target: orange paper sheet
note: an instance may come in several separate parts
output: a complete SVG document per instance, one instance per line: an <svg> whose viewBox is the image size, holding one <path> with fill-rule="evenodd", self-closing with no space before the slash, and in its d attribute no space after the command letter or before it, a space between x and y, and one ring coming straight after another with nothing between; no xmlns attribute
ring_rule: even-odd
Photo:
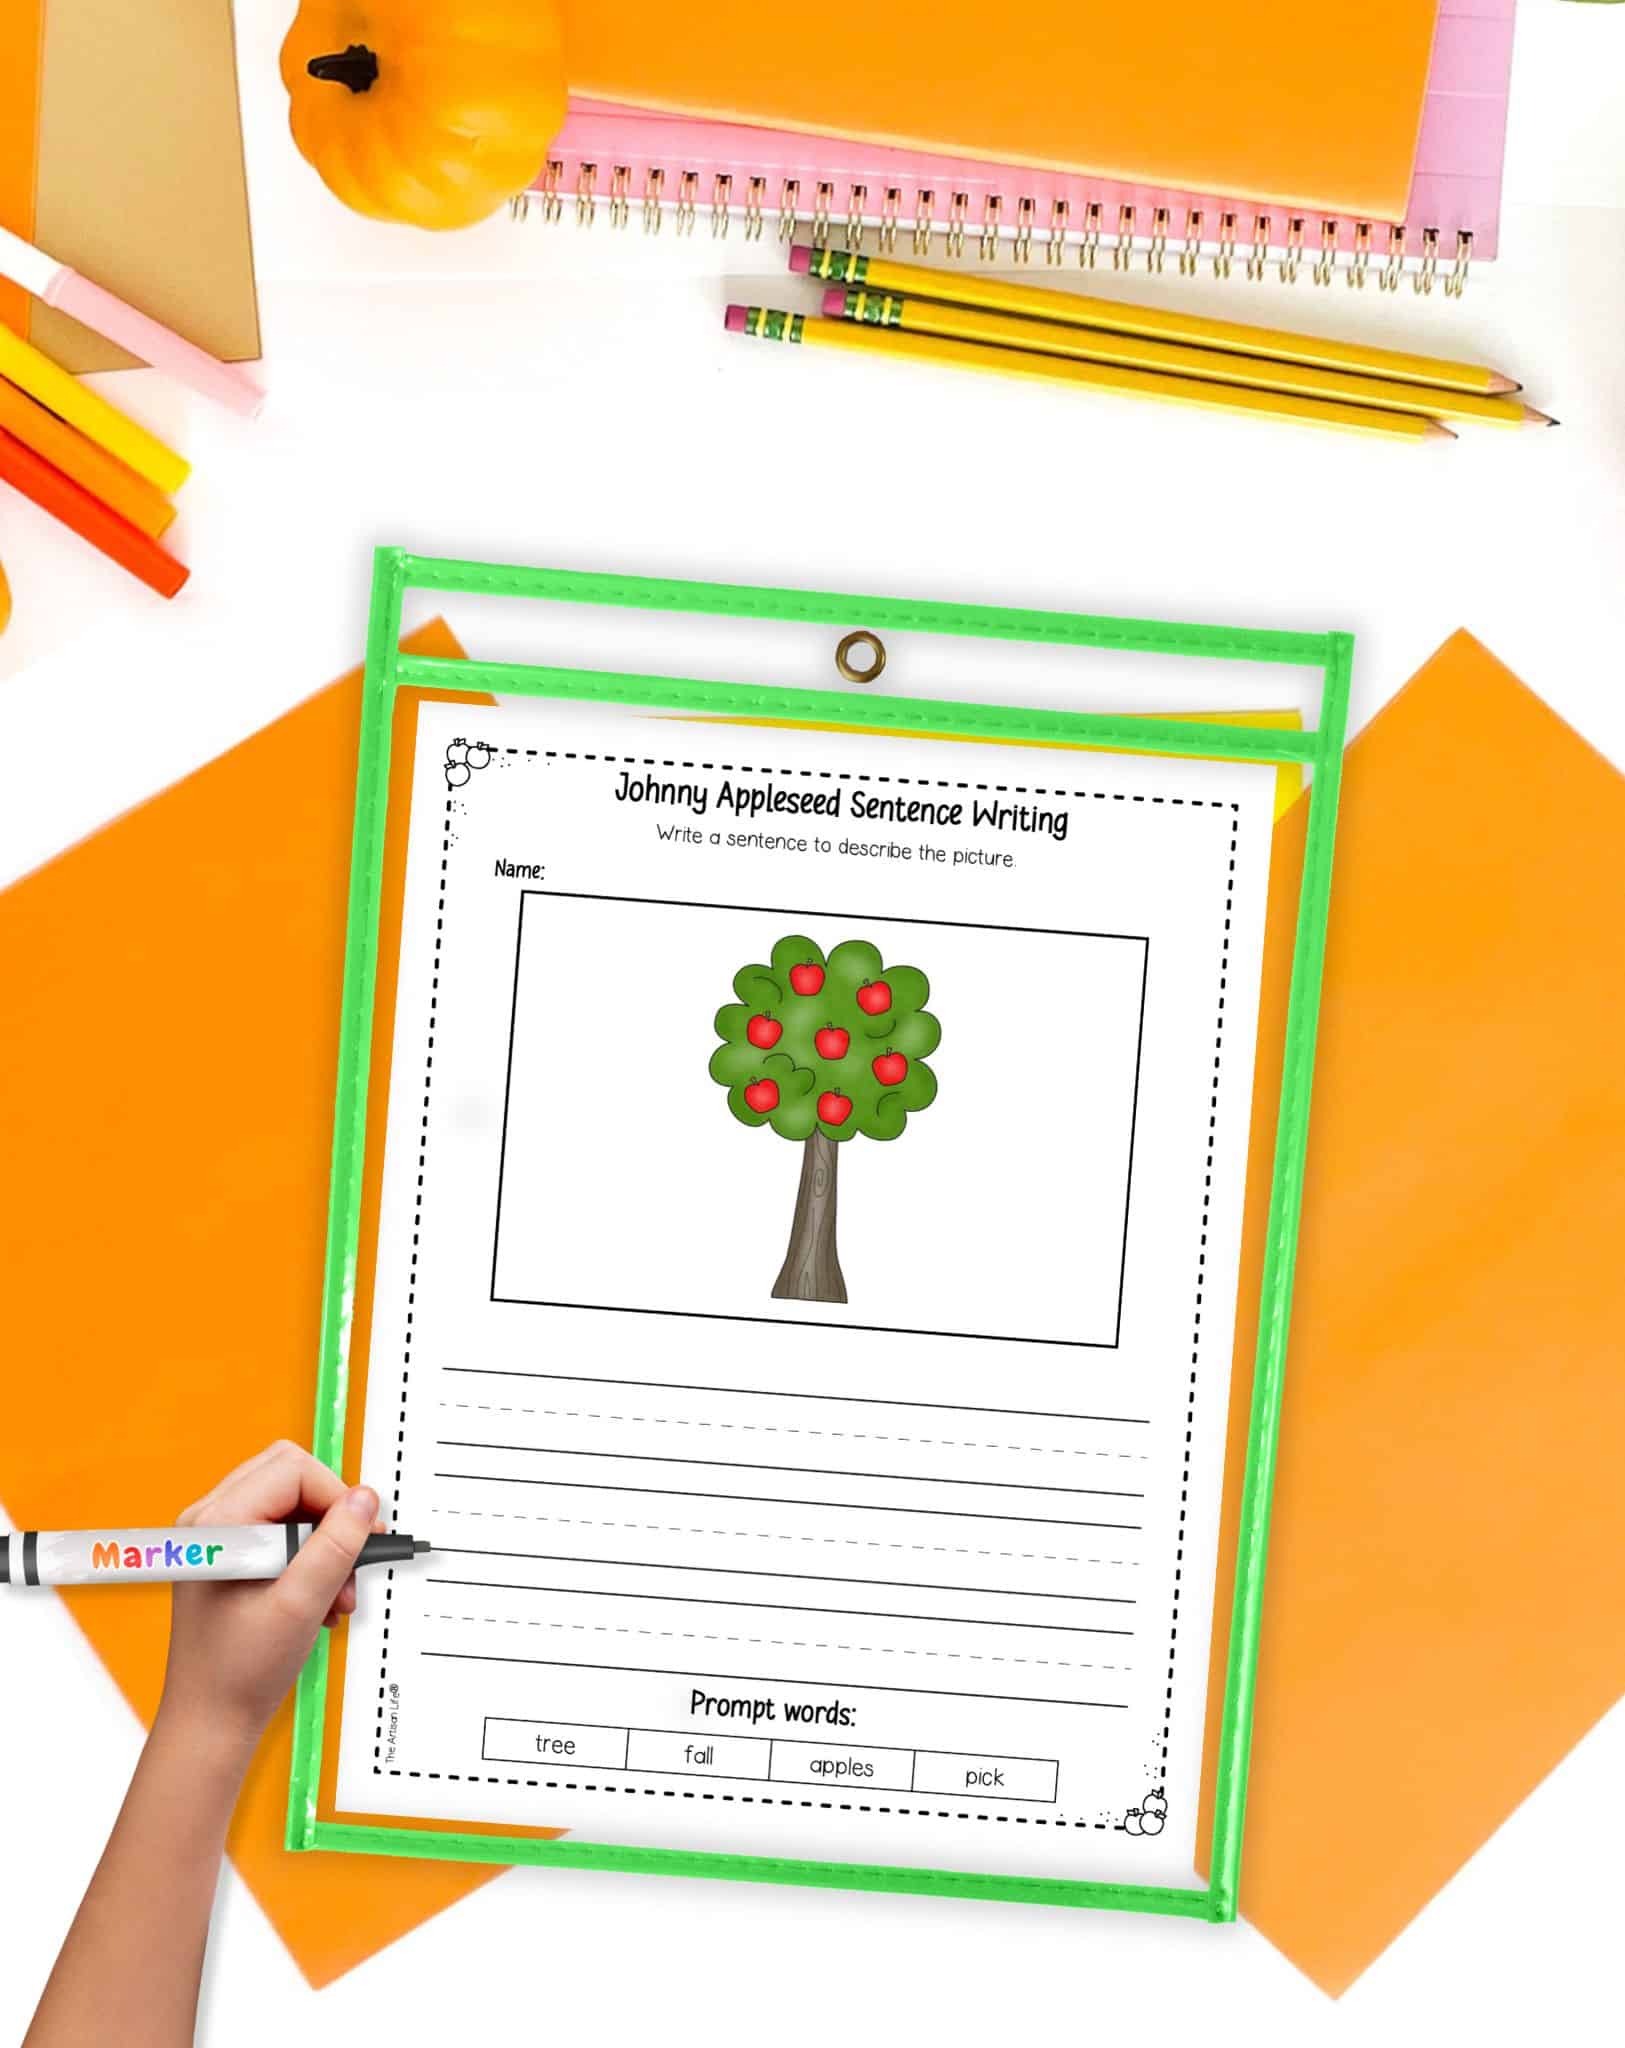
<svg viewBox="0 0 1625 2048"><path fill-rule="evenodd" d="M1456 634L1351 746L1346 763L1262 1635L1240 1911L1328 1993L1346 1989L1625 1690L1625 1374L1621 1370L1625 1201L1625 780L1467 633ZM1256 1107L1245 1271L1257 1272L1274 1112ZM1276 826L1273 909L1293 899L1306 819L1302 804ZM1257 1284L1238 1318L1238 1359L1251 1368ZM1250 1372L1239 1370L1232 1416L1244 1416ZM1269 946L1291 946L1280 918Z"/></svg>
<svg viewBox="0 0 1625 2048"><path fill-rule="evenodd" d="M28 969L12 977L0 1029L0 1151L12 1168L0 1182L0 1354L33 1362L9 1389L0 1446L0 1499L19 1527L164 1520L246 1454L281 1434L309 1442L317 1349L360 692L358 671L0 896L0 950ZM291 1703L276 1719L254 1762L228 1841L231 1859L311 1983L324 1984L499 1873L485 1867L288 1853L282 1848L291 1748ZM161 1688L169 1619L166 1588L81 1589L61 1596L139 1716L150 1724ZM404 642L413 653L457 659L463 650L439 622Z"/></svg>

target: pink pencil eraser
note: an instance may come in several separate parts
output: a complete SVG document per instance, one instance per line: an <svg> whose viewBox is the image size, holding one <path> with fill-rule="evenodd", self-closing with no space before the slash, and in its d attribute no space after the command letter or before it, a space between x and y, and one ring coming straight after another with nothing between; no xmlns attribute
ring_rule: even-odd
<svg viewBox="0 0 1625 2048"><path fill-rule="evenodd" d="M732 332L745 332L747 327L748 310L743 304L731 304L726 308L725 321L726 330Z"/></svg>
<svg viewBox="0 0 1625 2048"><path fill-rule="evenodd" d="M809 245L792 245L789 254L789 267L792 273L802 274L810 271L813 252Z"/></svg>
<svg viewBox="0 0 1625 2048"><path fill-rule="evenodd" d="M826 290L822 303L822 312L826 317L842 317L846 309L846 289L837 285Z"/></svg>

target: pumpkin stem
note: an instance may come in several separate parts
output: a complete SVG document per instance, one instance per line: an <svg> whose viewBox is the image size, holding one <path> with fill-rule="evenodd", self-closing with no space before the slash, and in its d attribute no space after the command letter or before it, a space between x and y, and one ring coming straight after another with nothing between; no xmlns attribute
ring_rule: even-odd
<svg viewBox="0 0 1625 2048"><path fill-rule="evenodd" d="M307 65L307 73L315 79L343 83L354 95L368 91L379 77L379 66L377 56L363 44L351 44L343 52L311 58Z"/></svg>

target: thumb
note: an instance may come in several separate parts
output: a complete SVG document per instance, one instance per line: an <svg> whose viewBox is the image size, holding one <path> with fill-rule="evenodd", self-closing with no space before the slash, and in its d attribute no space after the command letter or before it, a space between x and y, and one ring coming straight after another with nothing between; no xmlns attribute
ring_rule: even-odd
<svg viewBox="0 0 1625 2048"><path fill-rule="evenodd" d="M279 1588L283 1609L314 1631L322 1622L355 1566L357 1558L372 1530L379 1508L379 1497L373 1489L363 1486L349 1490L332 1505L281 1576Z"/></svg>

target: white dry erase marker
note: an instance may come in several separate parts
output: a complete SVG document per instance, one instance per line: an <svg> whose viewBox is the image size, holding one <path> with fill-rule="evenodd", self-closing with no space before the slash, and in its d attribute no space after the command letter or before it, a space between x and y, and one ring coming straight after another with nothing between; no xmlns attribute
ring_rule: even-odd
<svg viewBox="0 0 1625 2048"><path fill-rule="evenodd" d="M246 1526L185 1527L160 1529L21 1532L0 1536L0 1588L157 1582L267 1580L280 1575L312 1532L312 1524L266 1524ZM400 1563L431 1550L429 1542L399 1533L370 1535L356 1565Z"/></svg>
<svg viewBox="0 0 1625 2048"><path fill-rule="evenodd" d="M238 369L223 362L10 231L0 227L0 274L52 307L70 315L150 364L226 408L250 418L259 414L265 395Z"/></svg>

